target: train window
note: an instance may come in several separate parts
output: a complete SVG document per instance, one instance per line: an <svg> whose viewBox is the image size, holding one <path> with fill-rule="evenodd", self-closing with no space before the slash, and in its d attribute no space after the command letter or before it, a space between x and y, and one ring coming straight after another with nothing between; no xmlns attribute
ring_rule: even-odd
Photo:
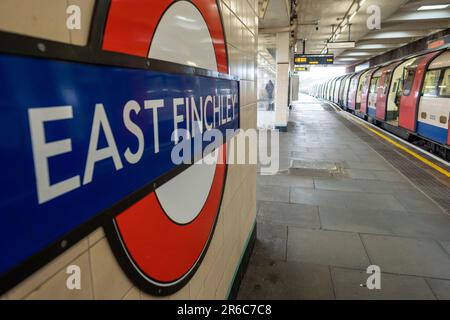
<svg viewBox="0 0 450 320"><path fill-rule="evenodd" d="M447 122L447 117L445 116L440 116L440 123L442 124L446 124Z"/></svg>
<svg viewBox="0 0 450 320"><path fill-rule="evenodd" d="M387 95L388 93L390 82L392 74L393 73L389 72L385 74L384 88L383 95Z"/></svg>
<svg viewBox="0 0 450 320"><path fill-rule="evenodd" d="M379 79L381 78L378 77L376 77L372 79L370 90L370 93L375 93L377 92L377 88L379 83Z"/></svg>
<svg viewBox="0 0 450 320"><path fill-rule="evenodd" d="M442 96L446 97L450 97L450 69L446 69L441 83L439 87L439 95Z"/></svg>
<svg viewBox="0 0 450 320"><path fill-rule="evenodd" d="M393 85L392 92L393 93L397 92L397 88L399 81L398 79L397 81L395 81Z"/></svg>
<svg viewBox="0 0 450 320"><path fill-rule="evenodd" d="M412 86L414 81L416 70L416 68L409 68L407 71L404 87L403 95L405 96L409 96L411 92Z"/></svg>
<svg viewBox="0 0 450 320"><path fill-rule="evenodd" d="M441 73L441 70L431 70L426 73L426 74L422 91L422 95L425 96L437 96L438 94L438 85Z"/></svg>

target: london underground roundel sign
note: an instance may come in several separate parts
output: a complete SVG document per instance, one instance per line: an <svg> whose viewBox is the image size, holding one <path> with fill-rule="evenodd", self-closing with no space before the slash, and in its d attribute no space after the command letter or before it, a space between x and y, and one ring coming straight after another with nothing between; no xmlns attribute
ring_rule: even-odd
<svg viewBox="0 0 450 320"><path fill-rule="evenodd" d="M54 51L28 53L24 48L37 39L0 33L0 41L8 43L6 51L0 52L0 82L7 85L0 89L0 137L4 143L9 135L18 136L17 143L0 145L3 156L0 165L12 169L5 176L11 188L0 196L0 246L7 258L0 261L1 291L11 287L15 281L33 272L36 267L60 252L62 243L69 246L98 226L103 226L114 253L124 271L133 282L144 291L158 295L167 295L176 291L189 281L206 253L218 218L226 177L226 138L215 145L215 151L207 155L204 135L213 128L223 132L239 129L239 82L228 74L227 54L219 6L215 0L172 1L168 0L149 1L143 0L126 1L112 0L108 6L97 4L88 48L46 42ZM189 146L201 144L200 154L193 150L191 163L173 163L173 151L182 141ZM11 84L21 82L23 87L20 91ZM202 155L210 157L208 162L202 161ZM20 122L23 126L11 126Z"/></svg>

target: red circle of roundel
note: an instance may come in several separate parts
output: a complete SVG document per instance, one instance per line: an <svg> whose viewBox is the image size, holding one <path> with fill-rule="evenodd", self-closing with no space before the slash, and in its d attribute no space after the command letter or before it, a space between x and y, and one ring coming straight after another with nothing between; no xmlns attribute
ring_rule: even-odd
<svg viewBox="0 0 450 320"><path fill-rule="evenodd" d="M144 290L158 294L168 294L177 290L192 275L205 253L215 227L222 198L227 168L226 161L226 143L219 148L218 164L216 164L211 187L201 210L194 220L187 224L182 225L174 223L168 216L159 202L155 191L142 198L114 218L108 232L108 239L115 245L114 250L122 266L129 276ZM147 57L151 44L152 38L160 20L170 5L177 1L165 0L126 0L128 1L112 0L110 7L103 40L103 49L143 57ZM190 2L201 12L210 33L216 58L218 72L228 73L228 64L222 24L218 5L215 0L194 0Z"/></svg>
<svg viewBox="0 0 450 320"><path fill-rule="evenodd" d="M111 2L103 40L103 50L118 52L137 56L146 57L149 51L152 39L160 19L169 6L176 1L170 0L129 0L125 1L117 0L112 0ZM228 73L228 63L224 37L224 33L219 8L215 0L192 0L192 2L201 13L208 27L212 40L216 57L218 71L224 73Z"/></svg>
<svg viewBox="0 0 450 320"><path fill-rule="evenodd" d="M201 255L212 232L220 204L226 172L225 161L225 145L219 149L219 162L216 166L212 186L202 209L194 221L186 225L179 225L170 220L159 203L155 192L136 203L116 217L116 225L128 252L141 271L157 282L164 283L173 282L181 278L194 266Z"/></svg>

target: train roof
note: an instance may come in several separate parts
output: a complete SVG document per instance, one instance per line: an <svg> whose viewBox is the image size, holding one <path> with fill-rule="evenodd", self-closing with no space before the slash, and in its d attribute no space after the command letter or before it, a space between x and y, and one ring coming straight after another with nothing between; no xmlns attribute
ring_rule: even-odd
<svg viewBox="0 0 450 320"><path fill-rule="evenodd" d="M441 68L450 67L450 49L449 49L442 53L433 60L428 69L437 69Z"/></svg>

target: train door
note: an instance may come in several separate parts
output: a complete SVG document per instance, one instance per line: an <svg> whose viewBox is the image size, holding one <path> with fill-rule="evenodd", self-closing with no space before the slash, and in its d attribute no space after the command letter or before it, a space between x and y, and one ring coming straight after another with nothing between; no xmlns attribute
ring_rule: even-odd
<svg viewBox="0 0 450 320"><path fill-rule="evenodd" d="M369 70L364 80L361 92L360 115L367 115L368 111L368 102L369 92L373 75L374 75L378 68L374 68L370 70Z"/></svg>
<svg viewBox="0 0 450 320"><path fill-rule="evenodd" d="M364 83L370 71L371 70L368 70L364 72L359 79L357 87L356 98L355 109L353 110L357 111L360 110L362 97L362 92Z"/></svg>
<svg viewBox="0 0 450 320"><path fill-rule="evenodd" d="M406 71L409 66L414 63L417 57L413 57L405 60L394 68L392 75L391 87L390 88L387 100L387 105L385 115L385 119L387 123L394 126L398 126L399 110L401 97L403 90L404 83L406 75Z"/></svg>
<svg viewBox="0 0 450 320"><path fill-rule="evenodd" d="M348 77L347 75L342 78L340 89L339 92L338 101L338 103L341 107L343 104L343 93L346 81Z"/></svg>
<svg viewBox="0 0 450 320"><path fill-rule="evenodd" d="M341 78L337 78L336 81L334 93L332 101L335 103L338 103L340 89L342 81L342 76Z"/></svg>
<svg viewBox="0 0 450 320"><path fill-rule="evenodd" d="M357 98L356 97L358 89L358 85L360 77L361 77L361 73L356 73L352 78L350 82L349 87L347 101L347 108L353 110L357 109L356 108L356 102Z"/></svg>
<svg viewBox="0 0 450 320"><path fill-rule="evenodd" d="M403 91L401 98L399 112L399 126L411 132L416 132L417 126L417 116L419 101L419 93L421 92L425 77L426 70L431 60L441 53L441 51L429 53L418 58L406 69L406 74Z"/></svg>
<svg viewBox="0 0 450 320"><path fill-rule="evenodd" d="M393 81L394 70L403 62L399 61L391 64L382 70L382 75L380 79L380 86L377 94L376 113L376 119L385 121L387 117L387 110L389 95ZM398 83L395 84L398 85Z"/></svg>
<svg viewBox="0 0 450 320"><path fill-rule="evenodd" d="M339 96L339 103L342 107L344 104L344 94L347 82L350 76L351 75L346 75L343 79Z"/></svg>
<svg viewBox="0 0 450 320"><path fill-rule="evenodd" d="M367 113L370 117L374 118L376 114L376 106L378 90L380 86L380 82L383 69L380 69L376 72L375 72L371 80L369 88L368 99L368 104Z"/></svg>
<svg viewBox="0 0 450 320"><path fill-rule="evenodd" d="M417 124L417 134L434 141L443 144L448 144L448 128L450 109L450 51L446 51L433 60L425 74L425 78L423 83L419 105Z"/></svg>
<svg viewBox="0 0 450 320"><path fill-rule="evenodd" d="M346 78L345 83L345 85L344 86L341 101L342 99L342 105L344 108L348 108L348 95L350 84L354 75L350 75Z"/></svg>
<svg viewBox="0 0 450 320"><path fill-rule="evenodd" d="M347 75L343 77L341 81L341 84L339 92L338 100L338 104L341 106L343 106L343 95L345 87L347 80L349 77L349 75Z"/></svg>
<svg viewBox="0 0 450 320"><path fill-rule="evenodd" d="M334 93L335 86L336 82L336 79L332 79L330 85L330 89L327 100L332 101L332 100Z"/></svg>

